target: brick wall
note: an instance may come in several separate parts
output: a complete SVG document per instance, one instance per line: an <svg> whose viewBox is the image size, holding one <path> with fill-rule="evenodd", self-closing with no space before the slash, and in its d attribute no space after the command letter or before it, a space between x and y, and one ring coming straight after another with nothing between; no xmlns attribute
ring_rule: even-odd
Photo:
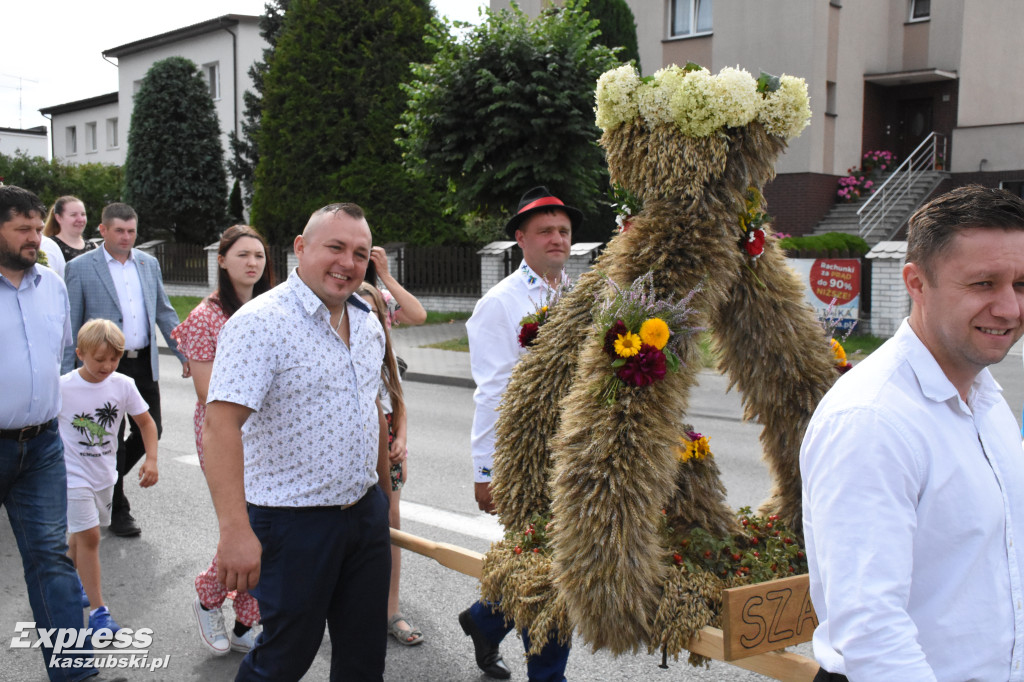
<svg viewBox="0 0 1024 682"><path fill-rule="evenodd" d="M877 244L866 257L872 261L871 278L871 289L872 303L871 314L866 331L875 336L885 338L893 335L902 321L910 313L910 299L902 279L902 270L905 260L906 242L887 241Z"/></svg>
<svg viewBox="0 0 1024 682"><path fill-rule="evenodd" d="M797 236L810 234L834 204L839 177L814 173L791 173L779 175L765 186L763 194L767 202L767 209L773 220L772 226L775 231Z"/></svg>

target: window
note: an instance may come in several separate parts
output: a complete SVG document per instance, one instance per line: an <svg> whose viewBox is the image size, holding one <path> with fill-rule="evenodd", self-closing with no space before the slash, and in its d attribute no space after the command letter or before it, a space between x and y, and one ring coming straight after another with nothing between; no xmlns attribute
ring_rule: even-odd
<svg viewBox="0 0 1024 682"><path fill-rule="evenodd" d="M96 122L89 122L85 124L85 152L97 152L97 126Z"/></svg>
<svg viewBox="0 0 1024 682"><path fill-rule="evenodd" d="M216 100L220 99L219 61L202 65L202 72L208 83L210 94L212 99Z"/></svg>
<svg viewBox="0 0 1024 682"><path fill-rule="evenodd" d="M672 37L677 37L708 33L712 31L712 0L670 0L671 8L670 24Z"/></svg>
<svg viewBox="0 0 1024 682"><path fill-rule="evenodd" d="M1024 180L1017 180L1015 181L1004 181L1000 182L1000 188L1024 199Z"/></svg>
<svg viewBox="0 0 1024 682"><path fill-rule="evenodd" d="M930 19L930 0L910 0L910 21L918 21Z"/></svg>
<svg viewBox="0 0 1024 682"><path fill-rule="evenodd" d="M76 126L68 126L66 129L66 149L65 151L67 155L77 154L77 133Z"/></svg>
<svg viewBox="0 0 1024 682"><path fill-rule="evenodd" d="M825 111L826 115L834 116L837 114L836 105L836 100L837 94L836 83L831 81L826 81L826 102Z"/></svg>
<svg viewBox="0 0 1024 682"><path fill-rule="evenodd" d="M119 147L118 130L118 119L115 117L106 119L106 131L107 149L115 149Z"/></svg>

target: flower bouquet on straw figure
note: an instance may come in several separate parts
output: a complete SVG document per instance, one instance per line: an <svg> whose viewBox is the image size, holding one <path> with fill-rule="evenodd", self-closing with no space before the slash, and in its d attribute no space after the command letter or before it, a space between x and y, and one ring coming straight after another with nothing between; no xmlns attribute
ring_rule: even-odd
<svg viewBox="0 0 1024 682"><path fill-rule="evenodd" d="M699 287L677 302L656 299L652 273L648 272L635 280L629 288L622 289L609 279L614 295L606 302L597 306L594 316L595 322L604 335L603 351L608 355L610 373L601 390L601 396L608 405L614 404L621 386L643 387L662 380L668 372L677 372L682 362L677 353L686 337L703 329L686 325L689 318L695 311L688 306Z"/></svg>
<svg viewBox="0 0 1024 682"><path fill-rule="evenodd" d="M527 349L534 344L540 329L548 319L549 311L571 287L561 283L556 287L548 291L540 303L536 305L536 309L522 318L519 323L520 327L517 338L520 346Z"/></svg>

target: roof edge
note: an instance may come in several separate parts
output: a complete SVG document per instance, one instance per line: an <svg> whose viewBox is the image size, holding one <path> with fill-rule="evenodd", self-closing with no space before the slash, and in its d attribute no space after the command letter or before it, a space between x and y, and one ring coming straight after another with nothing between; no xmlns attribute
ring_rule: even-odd
<svg viewBox="0 0 1024 682"><path fill-rule="evenodd" d="M56 105L39 109L41 114L46 115L62 114L112 103L117 103L119 98L119 92L115 92L75 101Z"/></svg>
<svg viewBox="0 0 1024 682"><path fill-rule="evenodd" d="M118 58L192 37L215 31L230 26L235 26L244 21L258 21L261 17L253 15L227 14L215 18L160 34L135 41L103 51L101 56L106 57Z"/></svg>

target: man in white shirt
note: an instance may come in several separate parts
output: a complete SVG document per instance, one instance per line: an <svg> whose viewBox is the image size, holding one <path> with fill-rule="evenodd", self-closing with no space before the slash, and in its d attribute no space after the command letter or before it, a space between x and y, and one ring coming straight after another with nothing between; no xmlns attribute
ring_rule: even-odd
<svg viewBox="0 0 1024 682"><path fill-rule="evenodd" d="M363 281L372 246L370 229L358 205L332 204L315 212L293 246L299 262L285 283L245 304L222 329L210 381L204 432L206 476L219 521L218 579L229 590L250 590L258 600L263 631L240 665L236 680L300 680L315 658L327 624L332 639L330 679L382 680L387 644L387 601L390 575L389 468L386 426L378 398L385 347L385 330L355 290Z"/></svg>
<svg viewBox="0 0 1024 682"><path fill-rule="evenodd" d="M490 485L498 406L513 369L524 351L518 341L521 319L545 304L554 290L568 281L563 269L569 257L572 232L583 223L583 215L578 209L567 206L541 185L523 195L516 213L506 226L509 236L515 239L523 251L524 260L518 269L489 290L478 302L467 324L472 372L477 388L474 394L475 408L471 438L476 502L481 510L494 514ZM463 630L472 637L478 666L490 677L506 680L511 674L499 652L500 642L511 629L505 622L499 606L477 602L458 617ZM528 659L528 675L531 682L563 681L569 648L558 644L553 637L541 653ZM528 633L523 632L524 646L529 649Z"/></svg>
<svg viewBox="0 0 1024 682"><path fill-rule="evenodd" d="M806 549L809 561L811 596L820 621L814 635L814 654L822 668L816 680L1022 680L1024 651L1024 542L1014 542L1015 524L1024 524L1024 463L1016 422L987 366L999 362L1024 332L1024 201L1002 190L970 186L951 191L919 209L910 221L903 279L914 305L894 337L837 382L820 403L807 428L800 455Z"/></svg>
<svg viewBox="0 0 1024 682"><path fill-rule="evenodd" d="M164 289L162 274L157 259L133 247L137 237L138 216L132 207L122 203L113 203L103 209L99 230L104 239L103 245L76 258L67 264L65 275L70 304L72 330L76 340L78 331L85 322L93 318L107 319L116 323L126 336L125 352L117 371L132 378L150 409L150 413L157 425L158 433L162 433L159 384L159 362L156 333L159 327L171 349L183 364L183 377L190 376L186 358L179 351L170 334L179 321ZM131 506L124 492L124 478L146 453L140 430L129 418L131 433L126 437L126 426L123 422L118 435L118 480L114 488L110 532L120 536L136 536L142 532L130 512ZM61 374L69 373L76 366L75 343L65 349Z"/></svg>

